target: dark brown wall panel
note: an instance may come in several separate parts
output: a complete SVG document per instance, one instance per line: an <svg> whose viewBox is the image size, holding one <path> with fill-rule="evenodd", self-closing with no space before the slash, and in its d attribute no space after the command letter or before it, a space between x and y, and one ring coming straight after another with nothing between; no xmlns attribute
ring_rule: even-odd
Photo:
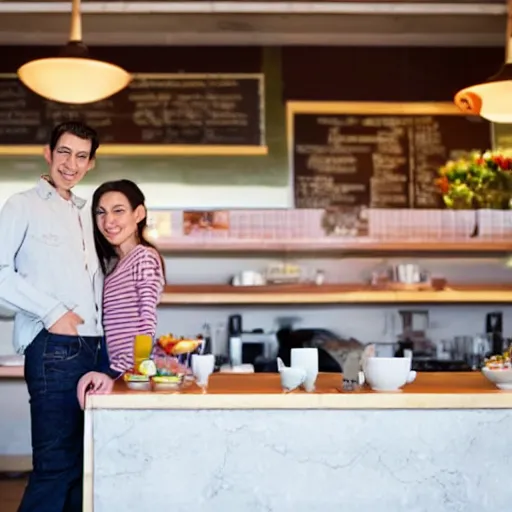
<svg viewBox="0 0 512 512"><path fill-rule="evenodd" d="M91 47L90 51L93 58L114 62L132 72L140 72L144 73L155 72L169 73L178 72L210 72L214 73L231 72L257 72L261 71L262 55L262 48L254 47ZM60 48L54 47L32 47L0 46L0 72L7 73L13 72L24 63L32 59L57 56Z"/></svg>
<svg viewBox="0 0 512 512"><path fill-rule="evenodd" d="M285 47L282 54L284 96L286 100L336 100L359 101L451 101L455 93L461 88L484 80L498 71L504 60L504 48L467 48L381 47Z"/></svg>

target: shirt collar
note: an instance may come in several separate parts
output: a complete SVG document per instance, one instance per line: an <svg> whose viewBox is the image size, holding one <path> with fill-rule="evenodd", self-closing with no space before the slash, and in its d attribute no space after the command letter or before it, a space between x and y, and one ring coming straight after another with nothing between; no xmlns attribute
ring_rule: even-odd
<svg viewBox="0 0 512 512"><path fill-rule="evenodd" d="M43 199L47 199L58 196L57 190L53 187L49 181L49 177L42 175L37 185L37 192ZM81 209L86 204L86 200L77 196L71 192L71 201L77 208Z"/></svg>

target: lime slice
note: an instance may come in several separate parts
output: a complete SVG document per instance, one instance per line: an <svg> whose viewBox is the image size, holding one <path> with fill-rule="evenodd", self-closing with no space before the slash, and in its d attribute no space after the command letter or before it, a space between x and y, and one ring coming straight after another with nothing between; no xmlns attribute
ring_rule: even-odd
<svg viewBox="0 0 512 512"><path fill-rule="evenodd" d="M126 382L148 382L150 377L142 375L125 373L123 377Z"/></svg>
<svg viewBox="0 0 512 512"><path fill-rule="evenodd" d="M155 364L153 360L149 359L142 361L139 366L139 372L143 375L149 376L153 376L157 374L157 369Z"/></svg>

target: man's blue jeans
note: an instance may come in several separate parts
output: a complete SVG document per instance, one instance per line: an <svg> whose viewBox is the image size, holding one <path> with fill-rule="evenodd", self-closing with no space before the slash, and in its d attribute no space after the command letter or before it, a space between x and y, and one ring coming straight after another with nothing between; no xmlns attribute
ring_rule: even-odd
<svg viewBox="0 0 512 512"><path fill-rule="evenodd" d="M33 455L33 469L18 512L82 512L83 436L83 412L80 408L77 398L77 383L85 373L107 367L103 358L106 353L101 347L103 342L101 337L77 337L51 334L46 330L42 330L25 351L25 377L30 397L32 445Z"/></svg>

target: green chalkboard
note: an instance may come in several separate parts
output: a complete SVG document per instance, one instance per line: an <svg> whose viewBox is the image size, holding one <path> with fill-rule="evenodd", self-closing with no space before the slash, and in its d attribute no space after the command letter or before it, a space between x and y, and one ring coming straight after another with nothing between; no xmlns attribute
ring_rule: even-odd
<svg viewBox="0 0 512 512"><path fill-rule="evenodd" d="M269 48L264 50L263 71L265 78L266 140L268 148L268 155L244 156L134 156L127 157L103 156L98 159L97 166L84 180L85 184L94 184L113 179L126 178L139 182L156 183L181 183L191 185L257 185L275 187L283 187L289 183L285 118L285 109L282 99L282 88L280 50L276 48ZM0 156L0 181L26 181L30 183L46 170L46 165L42 157L32 156Z"/></svg>

